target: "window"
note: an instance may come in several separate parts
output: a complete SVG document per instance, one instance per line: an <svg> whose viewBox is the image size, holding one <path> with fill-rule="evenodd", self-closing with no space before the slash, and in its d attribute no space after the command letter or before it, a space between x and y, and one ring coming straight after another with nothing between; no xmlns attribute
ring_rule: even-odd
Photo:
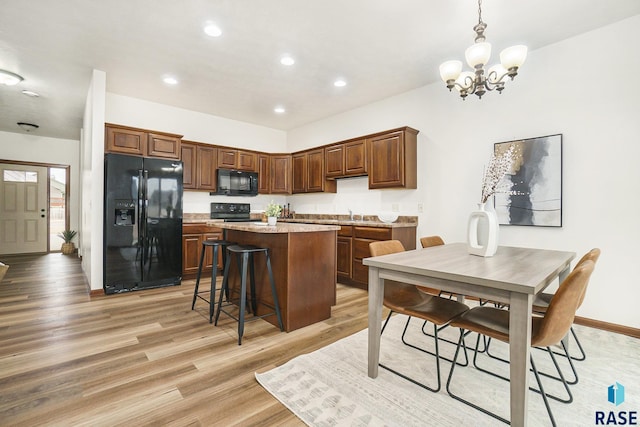
<svg viewBox="0 0 640 427"><path fill-rule="evenodd" d="M37 172L33 171L8 170L7 170L4 170L4 174L3 178L5 182L23 182L38 183L38 176Z"/></svg>

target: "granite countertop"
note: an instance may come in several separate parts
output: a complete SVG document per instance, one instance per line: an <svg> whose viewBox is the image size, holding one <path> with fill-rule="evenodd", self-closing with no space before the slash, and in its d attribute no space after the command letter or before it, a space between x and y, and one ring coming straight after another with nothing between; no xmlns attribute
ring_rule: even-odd
<svg viewBox="0 0 640 427"><path fill-rule="evenodd" d="M360 216L361 219L351 220L345 215L307 214L296 214L295 218L278 218L279 223L315 224L324 225L347 226L360 226L384 228L396 228L417 227L417 217L411 216L400 216L394 223L386 223L382 222L374 215L368 215ZM183 224L205 224L209 226L220 226L223 220L210 219L208 214L198 214L186 213L183 218ZM257 213L251 213L251 221L260 222L263 214Z"/></svg>
<svg viewBox="0 0 640 427"><path fill-rule="evenodd" d="M384 228L392 228L415 227L418 225L412 222L403 222L385 223L380 221L368 220L330 219L295 218L283 218L278 220L280 222L302 223L311 224L325 224L345 226L360 226Z"/></svg>
<svg viewBox="0 0 640 427"><path fill-rule="evenodd" d="M279 220L275 226L270 226L265 222L225 222L216 224L219 228L233 230L260 233L282 234L285 233L307 233L312 232L335 231L339 230L341 228L336 225L302 224L289 223L283 222Z"/></svg>

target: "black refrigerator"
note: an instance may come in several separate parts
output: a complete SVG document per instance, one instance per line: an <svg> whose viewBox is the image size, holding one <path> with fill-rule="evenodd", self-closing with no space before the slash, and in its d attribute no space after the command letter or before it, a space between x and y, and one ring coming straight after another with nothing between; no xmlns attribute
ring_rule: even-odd
<svg viewBox="0 0 640 427"><path fill-rule="evenodd" d="M182 273L182 221L183 165L181 161L139 157L116 154L105 154L104 251L104 292L110 294L180 284Z"/></svg>

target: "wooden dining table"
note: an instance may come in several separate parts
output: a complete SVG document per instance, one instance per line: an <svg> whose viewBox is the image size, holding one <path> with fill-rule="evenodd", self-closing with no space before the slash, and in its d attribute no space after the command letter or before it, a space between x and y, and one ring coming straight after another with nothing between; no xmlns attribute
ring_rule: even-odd
<svg viewBox="0 0 640 427"><path fill-rule="evenodd" d="M493 257L484 257L468 254L466 243L455 243L364 259L363 264L369 267L368 278L369 301L368 306L368 376L375 379L378 374L382 308L385 279L418 285L425 285L445 291L509 304L510 399L511 426L527 426L529 357L530 351L532 303L534 297L557 279L561 281L569 274L571 261L576 257L574 252L515 247L500 246Z"/></svg>

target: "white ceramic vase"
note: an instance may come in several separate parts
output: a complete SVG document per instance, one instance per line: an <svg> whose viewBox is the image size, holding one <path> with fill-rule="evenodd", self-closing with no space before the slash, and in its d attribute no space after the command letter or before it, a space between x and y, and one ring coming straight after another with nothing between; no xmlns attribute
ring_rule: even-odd
<svg viewBox="0 0 640 427"><path fill-rule="evenodd" d="M275 226L277 222L277 217L268 217L267 220L269 226Z"/></svg>
<svg viewBox="0 0 640 427"><path fill-rule="evenodd" d="M491 257L496 253L498 245L498 232L499 230L496 213L492 210L487 210L484 203L478 203L478 211L473 211L470 215L468 225L467 241L468 245L468 252L471 254L486 257Z"/></svg>

